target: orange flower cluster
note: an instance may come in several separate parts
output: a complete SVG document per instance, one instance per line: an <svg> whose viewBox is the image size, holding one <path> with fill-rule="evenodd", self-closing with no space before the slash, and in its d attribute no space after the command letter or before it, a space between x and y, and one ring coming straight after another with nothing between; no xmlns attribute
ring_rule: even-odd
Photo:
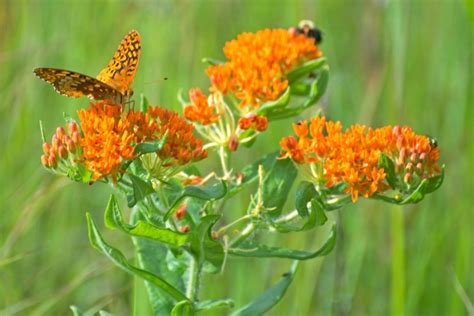
<svg viewBox="0 0 474 316"><path fill-rule="evenodd" d="M316 180L323 183L328 187L341 183L347 184L344 193L351 193L353 202L357 200L359 194L367 198L377 192L382 192L389 188L384 170L378 163L381 152L385 154L396 163L396 172L402 175L405 183L410 183L415 176L419 178L428 178L441 171L437 162L439 158L439 149L431 144L428 136L416 135L410 127L388 126L377 129L368 128L362 125L354 125L343 132L341 123L328 121L323 117L312 118L310 122L302 121L292 126L298 138L291 136L283 138L280 142L282 149L282 159L289 157L299 165L309 165L311 174Z"/></svg>
<svg viewBox="0 0 474 316"><path fill-rule="evenodd" d="M267 29L252 33L242 33L235 39L225 44L224 53L228 60L225 64L209 66L207 72L214 90L218 90L224 94L231 92L240 100L242 107L250 106L255 107L264 102L277 99L288 86L288 82L285 76L292 68L306 61L320 57L322 53L315 44L313 39L284 29Z"/></svg>
<svg viewBox="0 0 474 316"><path fill-rule="evenodd" d="M208 125L217 122L220 116L220 114L216 106L208 104L208 97L201 92L200 88L190 89L189 93L191 104L184 107L184 115L187 119L191 121L200 123L202 125Z"/></svg>
<svg viewBox="0 0 474 316"><path fill-rule="evenodd" d="M82 150L82 159L87 169L93 173L92 181L111 175L114 182L118 181L117 176L121 171L123 161L135 159L137 155L134 151L135 146L139 143L147 141L160 140L167 132L167 139L165 145L157 154L161 159L166 160L168 165L177 164L182 165L191 161L203 159L207 156L207 152L202 149L202 141L192 135L193 126L187 123L174 112L157 107L149 107L147 113L132 110L122 113L122 106L112 106L104 102L91 103L90 109L81 109L78 113L81 124L83 135L80 139Z"/></svg>

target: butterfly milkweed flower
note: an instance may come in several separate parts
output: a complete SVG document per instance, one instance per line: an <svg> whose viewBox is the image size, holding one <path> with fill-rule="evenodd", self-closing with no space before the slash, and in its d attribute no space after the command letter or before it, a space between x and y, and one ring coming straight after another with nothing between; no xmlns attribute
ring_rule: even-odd
<svg viewBox="0 0 474 316"><path fill-rule="evenodd" d="M439 148L431 143L428 137L415 134L410 127L390 126L374 129L361 125L354 125L343 131L341 123L328 121L323 117L317 117L307 121L302 121L292 125L296 135L283 138L280 142L282 150L281 159L288 158L292 159L296 164L312 182L324 185L329 188L342 184L343 192L351 195L353 203L357 200L358 196L369 197L377 193L381 193L391 188L403 191L425 179L432 177L441 172L441 168L438 164L439 156ZM379 160L383 153L394 162L396 176L399 180L396 188L390 187L384 168L380 166Z"/></svg>
<svg viewBox="0 0 474 316"><path fill-rule="evenodd" d="M135 150L136 145L141 143L159 140L166 137L165 143L161 149L155 153L154 163L159 164L160 168L154 168L155 172L166 172L168 176L171 176L170 170L176 170L191 162L207 158L207 151L202 148L202 141L193 135L193 125L187 123L175 112L151 105L146 112L131 110L124 112L122 106L110 105L106 102L96 102L86 109L78 110L81 134L76 123L73 124L74 128L70 129L69 136L59 129L52 139L52 145L45 143L43 147L45 153L41 158L42 164L49 168L56 167L60 158L67 158L74 164L83 164L91 174L90 181L94 181L110 176L115 184L118 180L118 176L123 173L124 163L140 156ZM72 158L67 156L71 150L75 154Z"/></svg>
<svg viewBox="0 0 474 316"><path fill-rule="evenodd" d="M322 52L318 48L312 38L282 29L266 29L253 33L242 33L235 39L225 44L224 53L228 60L225 64L209 66L207 70L212 86L211 90L217 90L224 94L231 92L239 99L241 108L255 109L261 104L267 101L276 100L288 86L287 73L297 66L305 62L322 56Z"/></svg>

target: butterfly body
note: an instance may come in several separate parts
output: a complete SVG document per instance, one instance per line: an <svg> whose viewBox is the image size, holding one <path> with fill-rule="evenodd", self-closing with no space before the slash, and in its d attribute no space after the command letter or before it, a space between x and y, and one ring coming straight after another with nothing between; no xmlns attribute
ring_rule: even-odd
<svg viewBox="0 0 474 316"><path fill-rule="evenodd" d="M138 65L141 48L141 44L140 35L135 31L131 31L122 41L107 67L102 70L96 78L90 76L67 70L52 68L37 68L33 71L38 77L51 84L59 94L71 97L77 97L86 96L94 100L108 100L116 104L122 104L128 101L133 93L131 87Z"/></svg>

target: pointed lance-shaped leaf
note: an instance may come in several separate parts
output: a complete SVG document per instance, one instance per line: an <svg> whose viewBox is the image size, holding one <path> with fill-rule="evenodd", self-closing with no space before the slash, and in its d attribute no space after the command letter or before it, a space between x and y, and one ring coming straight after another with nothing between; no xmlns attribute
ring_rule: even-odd
<svg viewBox="0 0 474 316"><path fill-rule="evenodd" d="M86 213L89 240L92 246L99 251L104 254L116 265L125 271L142 278L160 288L161 289L176 301L188 300L187 297L172 285L160 277L148 271L136 267L128 263L128 262L124 255L117 249L107 244L101 235L89 213Z"/></svg>

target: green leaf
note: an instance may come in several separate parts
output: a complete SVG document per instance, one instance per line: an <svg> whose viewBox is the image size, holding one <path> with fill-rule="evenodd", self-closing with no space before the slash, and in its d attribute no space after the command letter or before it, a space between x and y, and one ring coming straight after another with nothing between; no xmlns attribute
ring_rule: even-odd
<svg viewBox="0 0 474 316"><path fill-rule="evenodd" d="M327 216L326 215L323 207L316 198L313 198L311 201L311 210L315 217L315 223L320 226L324 225L325 224L327 220Z"/></svg>
<svg viewBox="0 0 474 316"><path fill-rule="evenodd" d="M83 316L83 312L76 306L74 305L70 305L69 307L71 310L73 314L73 316Z"/></svg>
<svg viewBox="0 0 474 316"><path fill-rule="evenodd" d="M214 273L220 271L224 260L224 250L222 245L217 241L212 238L212 228L220 218L220 215L208 215L203 217L200 224L193 230L189 233L191 236L191 251L201 264L205 262L209 263L208 271Z"/></svg>
<svg viewBox="0 0 474 316"><path fill-rule="evenodd" d="M127 196L127 202L129 207L132 207L145 198L146 196L155 192L150 182L145 181L138 177L132 174L128 174L129 178L131 179L132 185L132 193L128 195Z"/></svg>
<svg viewBox="0 0 474 316"><path fill-rule="evenodd" d="M383 168L386 175L386 179L388 183L391 187L392 189L396 189L397 187L397 179L395 169L395 165L393 162L388 156L383 153L381 153L379 157L378 165Z"/></svg>
<svg viewBox="0 0 474 316"><path fill-rule="evenodd" d="M211 185L201 186L186 186L178 193L177 197L168 211L164 217L165 221L169 219L174 213L179 202L186 197L190 197L197 198L203 200L214 201L223 198L227 192L227 186L225 182L221 180L220 182Z"/></svg>
<svg viewBox="0 0 474 316"><path fill-rule="evenodd" d="M148 100L145 96L144 94L140 94L140 108L141 112L147 112L148 110L149 101Z"/></svg>
<svg viewBox="0 0 474 316"><path fill-rule="evenodd" d="M317 193L315 189L313 184L307 181L302 181L299 185L296 192L295 201L295 205L298 212L301 217L306 217L310 214L308 212L308 208L307 204L313 197Z"/></svg>
<svg viewBox="0 0 474 316"><path fill-rule="evenodd" d="M273 109L281 109L287 106L289 102L290 98L290 92L291 90L289 86L281 95L278 99L268 102L263 103L258 109L256 112L257 115L265 115L270 111Z"/></svg>
<svg viewBox="0 0 474 316"><path fill-rule="evenodd" d="M153 141L140 143L135 146L134 151L135 153L140 154L155 153L161 150L166 142L167 137L168 133L166 132L161 139Z"/></svg>
<svg viewBox="0 0 474 316"><path fill-rule="evenodd" d="M229 190L229 197L234 195L250 184L254 182L258 179L258 171L259 165L263 165L262 166L264 170L269 170L280 154L279 150L266 155L260 159L246 166L241 170L242 178L243 178L241 183L236 185L232 185Z"/></svg>
<svg viewBox="0 0 474 316"><path fill-rule="evenodd" d="M188 270L191 260L195 260L190 255L184 252L180 255L173 254L172 251L180 248L170 248L161 243L145 238L140 238L132 237L134 243L137 263L139 267L156 275L164 277L168 283L172 284L179 290L184 293L185 291L185 286L188 282L188 278L189 274ZM149 282L145 281L145 284L149 299L155 315L162 314L168 316L176 303L176 301L168 295L160 288ZM137 208L133 208L131 216L131 223L135 224L139 221L143 221L144 217Z"/></svg>
<svg viewBox="0 0 474 316"><path fill-rule="evenodd" d="M297 218L290 222L285 221L273 220L272 218L266 217L264 218L267 220L268 224L275 228L278 232L283 233L296 232L305 231L313 229L317 225L323 225L327 220L324 209L319 201L315 196L311 201L311 211L304 222L299 224L295 224L299 218Z"/></svg>
<svg viewBox="0 0 474 316"><path fill-rule="evenodd" d="M424 191L427 186L428 182L426 179L425 179L420 182L420 183L413 192L412 192L398 203L398 204L402 205L410 203L417 203L423 199L424 197Z"/></svg>
<svg viewBox="0 0 474 316"><path fill-rule="evenodd" d="M425 188L423 193L426 194L431 193L438 189L442 184L444 180L445 172L445 166L443 165L442 167L442 171L440 175L430 178L427 179L427 184Z"/></svg>
<svg viewBox="0 0 474 316"><path fill-rule="evenodd" d="M279 216L284 205L288 198L288 193L290 190L297 175L297 171L293 163L290 159L285 159L283 160L274 160L273 164L269 170L264 170L264 175L262 193L263 204L269 211L272 216Z"/></svg>
<svg viewBox="0 0 474 316"><path fill-rule="evenodd" d="M298 106L291 107L287 107L283 109L278 110L270 111L266 115L269 120L274 120L283 119L294 116L298 115L305 110L317 102L322 96L326 90L329 77L329 67L325 64L320 70L315 80L309 85L308 94L305 98L304 102Z"/></svg>
<svg viewBox="0 0 474 316"><path fill-rule="evenodd" d="M216 299L212 300L207 300L199 302L196 306L196 311L206 311L218 308L227 307L232 308L234 305L234 301L231 299Z"/></svg>
<svg viewBox="0 0 474 316"><path fill-rule="evenodd" d="M128 263L124 255L117 249L107 244L102 237L93 220L89 213L86 213L87 222L89 239L92 246L105 255L116 265L125 271L142 278L163 290L166 293L175 300L178 301L188 300L184 294L160 277L148 271L136 267Z"/></svg>
<svg viewBox="0 0 474 316"><path fill-rule="evenodd" d="M226 63L217 59L207 57L200 60L204 63L208 63L210 65L220 65Z"/></svg>
<svg viewBox="0 0 474 316"><path fill-rule="evenodd" d="M114 314L104 310L100 310L99 312L99 316L114 316Z"/></svg>
<svg viewBox="0 0 474 316"><path fill-rule="evenodd" d="M324 65L326 64L326 58L324 57L320 57L320 58L309 61L304 64L300 67L296 68L287 74L287 78L289 83L291 84L299 79L320 68Z"/></svg>
<svg viewBox="0 0 474 316"><path fill-rule="evenodd" d="M181 301L175 305L171 312L171 316L189 316L194 315L193 307L191 303L188 301Z"/></svg>
<svg viewBox="0 0 474 316"><path fill-rule="evenodd" d="M188 235L170 230L166 228L158 227L148 222L140 220L136 221L134 225L129 225L124 222L118 203L114 195L112 194L104 214L106 226L112 229L118 228L122 231L132 236L143 237L159 241L175 247L183 246L188 240Z"/></svg>
<svg viewBox="0 0 474 316"><path fill-rule="evenodd" d="M285 273L280 281L276 284L267 290L253 301L231 314L233 316L250 316L261 315L268 311L281 300L287 289L293 280L295 274L297 270L298 262L299 261L295 261L292 265L289 272Z"/></svg>
<svg viewBox="0 0 474 316"><path fill-rule="evenodd" d="M313 252L289 249L282 247L274 247L260 244L254 241L245 241L240 244L238 248L232 248L228 249L228 254L245 257L286 258L297 260L306 260L327 255L331 252L335 245L336 239L336 225L333 225L329 235L322 247Z"/></svg>

